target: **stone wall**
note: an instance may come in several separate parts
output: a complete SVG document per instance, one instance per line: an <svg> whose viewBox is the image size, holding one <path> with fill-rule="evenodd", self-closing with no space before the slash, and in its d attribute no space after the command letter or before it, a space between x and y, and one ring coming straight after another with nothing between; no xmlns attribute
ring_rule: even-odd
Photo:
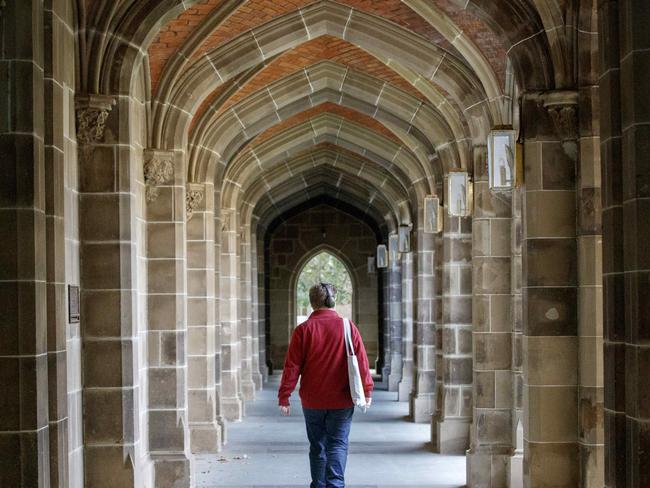
<svg viewBox="0 0 650 488"><path fill-rule="evenodd" d="M290 335L296 324L294 295L298 277L304 265L321 250L331 252L348 266L353 285L353 319L360 329L372 368L378 355L378 336L381 332L378 320L378 276L367 272L367 257L375 255L377 243L375 235L367 224L345 212L326 205L320 205L289 218L273 231L268 241L270 312L269 322L270 344L270 358L274 368L282 369Z"/></svg>

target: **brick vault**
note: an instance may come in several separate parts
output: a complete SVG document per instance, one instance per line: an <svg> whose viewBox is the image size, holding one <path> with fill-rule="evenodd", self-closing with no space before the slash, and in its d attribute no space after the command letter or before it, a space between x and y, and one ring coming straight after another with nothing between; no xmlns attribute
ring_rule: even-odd
<svg viewBox="0 0 650 488"><path fill-rule="evenodd" d="M295 319L295 286L301 265L325 249L347 265L356 291L352 309L374 360L379 383L409 405L409 421L431 425L430 447L436 452L467 454L467 486L474 488L650 487L650 235L649 101L646 92L650 60L650 9L646 0L7 0L0 3L0 224L4 238L0 248L0 487L195 487L195 456L218 453L226 442L230 423L246 418L246 407L281 364ZM498 141L507 138L509 167L498 166Z"/></svg>

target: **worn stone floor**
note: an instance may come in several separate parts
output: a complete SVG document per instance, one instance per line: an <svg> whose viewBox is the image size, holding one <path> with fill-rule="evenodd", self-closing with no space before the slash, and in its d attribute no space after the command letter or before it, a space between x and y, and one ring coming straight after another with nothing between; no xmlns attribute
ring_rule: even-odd
<svg viewBox="0 0 650 488"><path fill-rule="evenodd" d="M276 394L279 377L273 376L255 401L247 405L244 422L229 424L228 443L221 454L198 458L194 470L197 487L307 487L309 483L308 447L303 418L297 393L292 396L292 416L286 419L278 414ZM350 488L398 487L425 488L457 488L465 485L465 456L443 456L432 453L428 444L430 425L412 423L405 420L409 405L396 401L396 393L376 391L373 406L366 414L356 410L350 438L351 446L346 475L346 486Z"/></svg>

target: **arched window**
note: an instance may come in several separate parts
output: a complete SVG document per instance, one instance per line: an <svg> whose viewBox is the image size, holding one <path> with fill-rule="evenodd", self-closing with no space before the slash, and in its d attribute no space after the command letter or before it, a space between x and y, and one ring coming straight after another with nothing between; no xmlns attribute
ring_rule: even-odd
<svg viewBox="0 0 650 488"><path fill-rule="evenodd" d="M329 252L323 251L315 256L306 263L299 276L297 284L296 297L296 314L297 324L303 323L312 311L309 300L309 288L315 284L322 282L331 283L337 288L337 298L336 309L341 316L352 317L352 300L353 294L352 281L349 273L343 262Z"/></svg>

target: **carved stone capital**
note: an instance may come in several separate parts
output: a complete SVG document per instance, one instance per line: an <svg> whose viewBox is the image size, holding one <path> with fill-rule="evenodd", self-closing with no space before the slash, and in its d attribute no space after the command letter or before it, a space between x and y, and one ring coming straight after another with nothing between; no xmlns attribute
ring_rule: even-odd
<svg viewBox="0 0 650 488"><path fill-rule="evenodd" d="M203 185L192 184L188 184L186 192L186 217L188 221L192 218L194 212L200 205L204 198L204 190Z"/></svg>
<svg viewBox="0 0 650 488"><path fill-rule="evenodd" d="M144 165L143 169L144 175L146 194L145 194L147 202L154 202L158 196L158 186L168 182L172 180L174 175L173 153L168 151L154 150L146 150L144 154Z"/></svg>
<svg viewBox="0 0 650 488"><path fill-rule="evenodd" d="M99 95L88 95L86 96L78 96L75 100L75 105L77 124L77 140L79 144L90 144L102 142L107 119L116 101L114 97Z"/></svg>
<svg viewBox="0 0 650 488"><path fill-rule="evenodd" d="M552 121L557 135L563 141L578 139L578 93L574 91L555 91L544 94L542 98L543 105L547 110Z"/></svg>

